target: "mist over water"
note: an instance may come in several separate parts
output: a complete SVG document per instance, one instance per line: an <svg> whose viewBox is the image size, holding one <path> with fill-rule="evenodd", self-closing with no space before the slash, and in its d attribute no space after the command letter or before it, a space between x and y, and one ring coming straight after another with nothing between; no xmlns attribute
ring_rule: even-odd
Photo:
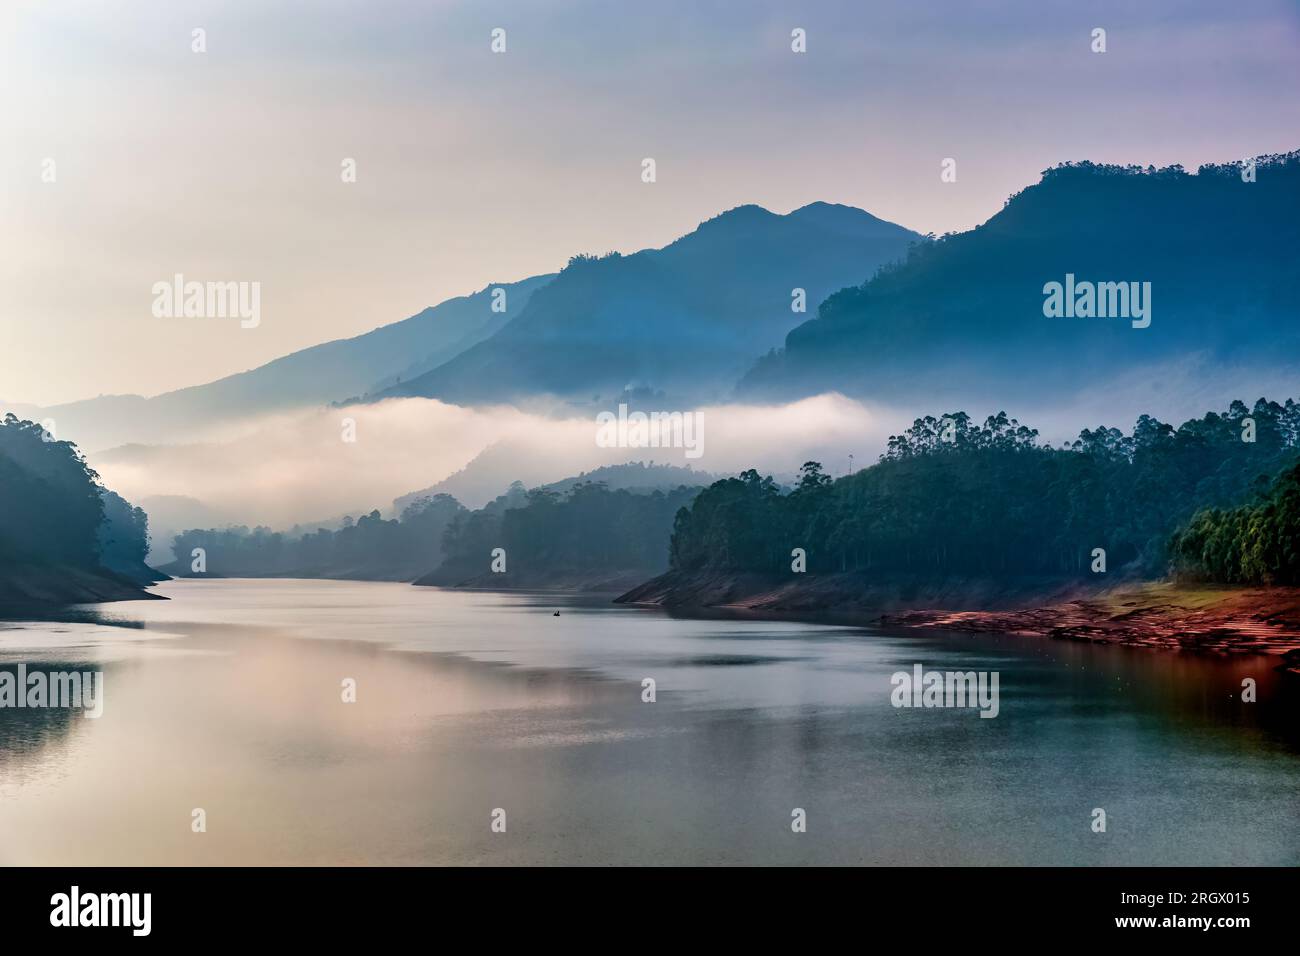
<svg viewBox="0 0 1300 956"><path fill-rule="evenodd" d="M751 468L788 480L803 462L817 459L833 477L845 474L852 454L857 468L873 463L892 434L902 433L917 417L965 410L978 421L1003 410L1055 445L1076 438L1081 429L1107 425L1129 432L1139 414L1150 414L1175 426L1240 399L1250 404L1262 396L1279 401L1298 396L1292 368L1233 367L1191 357L1098 383L1098 388L1026 400L959 389L921 401L867 401L830 393L785 403L728 403L695 409L705 422L699 458L677 447L600 447L596 415L568 408L496 406L468 408L429 399L397 399L336 409L316 409L227 422L215 436L185 444L132 444L88 455L107 485L136 503L160 496L178 496L198 502L186 527L201 526L208 510L233 523L281 528L379 509L387 514L394 499L455 477L454 495L468 508L482 507L517 480L532 488L606 465L653 460L723 475ZM349 426L356 441L342 439Z"/></svg>
<svg viewBox="0 0 1300 956"><path fill-rule="evenodd" d="M173 600L92 606L72 622L13 622L0 628L0 669L21 660L92 664L105 670L106 706L101 719L51 721L29 711L0 711L0 863L82 864L829 863L916 864L1297 864L1300 824L1294 812L1300 768L1294 689L1280 685L1274 659L1197 657L1006 636L904 635L848 626L734 619L694 620L610 605L607 598L445 591L381 583L225 580L168 582L157 589ZM973 710L897 709L890 704L890 675L918 663L928 669L1000 673L1000 715L988 721ZM1260 703L1243 707L1234 696L1244 675L1258 680ZM1090 832L1090 812L1106 808L1108 833ZM490 813L506 809L507 833L491 833ZM807 833L791 833L791 811L807 811ZM206 810L207 833L191 832L192 809ZM357 703L341 702L343 679L356 680ZM645 677L656 680L657 701L641 702Z"/></svg>

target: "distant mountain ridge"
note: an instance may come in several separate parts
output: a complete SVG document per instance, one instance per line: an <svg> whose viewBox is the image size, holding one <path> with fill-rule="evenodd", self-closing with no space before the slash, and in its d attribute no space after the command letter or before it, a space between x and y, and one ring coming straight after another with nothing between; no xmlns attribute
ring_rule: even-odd
<svg viewBox="0 0 1300 956"><path fill-rule="evenodd" d="M196 429L242 416L269 413L293 407L320 405L387 387L400 378L419 375L494 333L521 311L534 291L553 279L553 275L541 275L510 283L494 283L470 295L452 298L409 317L351 338L329 341L294 352L253 369L150 398L134 395L105 396L56 406L12 405L14 412L36 420L54 419L58 434L94 451L131 442L160 443L194 440ZM493 289L504 289L504 311L493 311Z"/></svg>
<svg viewBox="0 0 1300 956"><path fill-rule="evenodd" d="M817 315L789 332L783 349L762 359L740 384L741 397L779 401L834 390L858 397L897 400L980 397L1006 403L1043 397L1045 391L1092 389L1112 375L1202 353L1218 361L1274 364L1300 356L1300 153L1257 158L1251 180L1240 163L1202 167L1195 176L1176 166L1165 169L1069 164L1046 171L1040 182L1011 197L1000 212L975 229L915 246L906 262L826 299ZM1045 317L1045 284L1149 282L1151 324L1139 329L1127 317Z"/></svg>
<svg viewBox="0 0 1300 956"><path fill-rule="evenodd" d="M709 220L668 246L627 255L577 256L502 329L434 370L384 391L377 397L418 396L465 404L515 401L543 395L585 400L598 396L608 401L629 389L658 390L673 398L724 400L741 374L803 317L791 307L798 288L809 312L828 294L869 277L882 265L902 257L919 235L854 207L815 202L782 216L752 204L737 207Z"/></svg>
<svg viewBox="0 0 1300 956"><path fill-rule="evenodd" d="M575 256L563 272L490 285L363 334L305 348L245 372L155 396L109 395L52 406L7 405L24 418L55 423L58 434L93 452L131 443L195 442L204 431L246 417L303 407L404 396L435 397L464 404L493 403L553 394L582 400L661 388L677 396L724 398L757 356L778 343L803 315L791 309L793 289L800 288L808 311L834 290L862 281L884 263L900 258L918 235L853 207L814 203L782 216L750 204L720 214L667 246L627 255ZM558 283L558 287L535 304L536 294Z"/></svg>

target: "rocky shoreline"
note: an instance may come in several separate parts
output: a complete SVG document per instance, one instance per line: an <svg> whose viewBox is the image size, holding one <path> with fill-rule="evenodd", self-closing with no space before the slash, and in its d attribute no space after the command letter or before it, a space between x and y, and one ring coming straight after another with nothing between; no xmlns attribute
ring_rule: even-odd
<svg viewBox="0 0 1300 956"><path fill-rule="evenodd" d="M0 611L15 610L37 607L54 607L73 604L136 600L163 600L167 599L144 589L146 583L103 568L90 569L82 567L60 565L56 566L31 566L7 569L0 577Z"/></svg>
<svg viewBox="0 0 1300 956"><path fill-rule="evenodd" d="M866 624L970 632L992 632L1199 653L1277 655L1281 669L1300 676L1300 588L1232 588L1182 585L1170 582L1129 582L1102 589L1047 582L1018 582L1014 587L981 580L920 585L903 582L867 582L854 575L830 575L793 582L743 576L694 577L671 572L620 595L618 603L669 608L679 612L730 610L761 614L833 614Z"/></svg>
<svg viewBox="0 0 1300 956"><path fill-rule="evenodd" d="M1009 611L958 611L918 610L881 616L881 623L909 627L922 627L974 632L996 632L1090 642L1220 654L1261 654L1282 656L1285 670L1300 674L1300 588L1255 589L1187 588L1165 582L1120 588L1097 596L1034 608Z"/></svg>

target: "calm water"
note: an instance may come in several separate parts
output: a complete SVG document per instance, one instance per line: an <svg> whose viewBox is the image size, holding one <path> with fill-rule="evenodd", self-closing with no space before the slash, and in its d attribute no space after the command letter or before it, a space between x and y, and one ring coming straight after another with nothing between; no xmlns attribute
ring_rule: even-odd
<svg viewBox="0 0 1300 956"><path fill-rule="evenodd" d="M0 668L102 668L106 708L98 721L65 711L0 710L0 864L467 864L479 863L1300 864L1300 745L1294 687L1284 688L1268 658L1222 660L1019 638L900 634L837 626L734 620L688 620L566 596L444 592L382 582L170 581L157 589L172 600L98 605L73 622L0 622ZM982 720L976 710L894 709L889 675L917 664L929 669L1000 672L1000 715ZM1259 703L1238 701L1245 675L1259 681ZM1107 833L1089 829L1094 806L1107 812ZM807 811L807 833L790 831L795 806ZM191 832L192 809L206 810L207 833ZM357 703L341 701L343 679L357 681ZM645 677L657 681L657 702L641 702ZM506 833L489 829L495 808L506 810Z"/></svg>

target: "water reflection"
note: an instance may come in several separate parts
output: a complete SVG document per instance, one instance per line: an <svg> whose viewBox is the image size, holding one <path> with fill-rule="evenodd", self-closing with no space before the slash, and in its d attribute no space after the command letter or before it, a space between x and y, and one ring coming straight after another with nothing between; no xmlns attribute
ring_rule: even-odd
<svg viewBox="0 0 1300 956"><path fill-rule="evenodd" d="M36 621L0 630L0 662L29 659L106 667L107 704L103 718L0 716L0 861L33 863L1042 863L1293 864L1300 861L1295 695L1265 658L1212 658L992 635L923 635L789 621L685 620L586 598L441 592L389 584L213 581L168 583L172 601L101 605L71 625ZM1001 674L1001 714L989 721L970 710L898 710L889 705L890 675L917 663L929 669L996 670ZM1087 827L1092 807L1106 807L1111 830L1101 839ZM488 813L499 806L509 813L508 834L491 834ZM809 832L795 836L788 826L794 806L808 810ZM188 828L193 807L207 810L210 831L198 836ZM1259 703L1240 702L1241 678L1257 680ZM641 702L645 677L657 681L656 703ZM356 681L357 703L341 701L342 680Z"/></svg>

